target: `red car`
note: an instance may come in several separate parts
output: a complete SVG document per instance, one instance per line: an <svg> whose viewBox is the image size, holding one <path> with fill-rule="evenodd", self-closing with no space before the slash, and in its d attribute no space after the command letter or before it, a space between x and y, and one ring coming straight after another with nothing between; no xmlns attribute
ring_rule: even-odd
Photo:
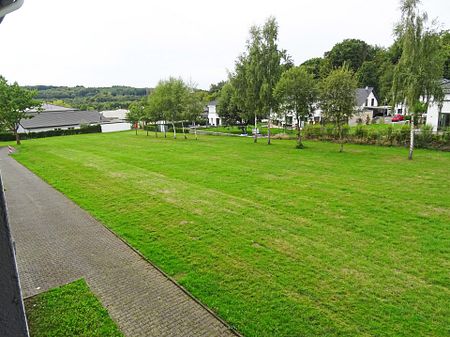
<svg viewBox="0 0 450 337"><path fill-rule="evenodd" d="M392 122L397 122L402 121L404 120L404 116L399 114L397 114L392 118Z"/></svg>

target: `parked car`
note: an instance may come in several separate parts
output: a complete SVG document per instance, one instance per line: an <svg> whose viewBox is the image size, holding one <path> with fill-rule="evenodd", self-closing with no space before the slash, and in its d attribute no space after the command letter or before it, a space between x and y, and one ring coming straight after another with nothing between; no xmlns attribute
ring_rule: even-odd
<svg viewBox="0 0 450 337"><path fill-rule="evenodd" d="M402 121L404 120L404 116L399 114L397 114L392 118L392 122L397 122Z"/></svg>

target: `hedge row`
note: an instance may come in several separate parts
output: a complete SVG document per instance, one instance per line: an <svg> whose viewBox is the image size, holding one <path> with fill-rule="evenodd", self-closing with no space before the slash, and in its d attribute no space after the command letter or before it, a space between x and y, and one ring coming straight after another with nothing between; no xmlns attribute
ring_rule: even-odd
<svg viewBox="0 0 450 337"><path fill-rule="evenodd" d="M400 128L395 128L390 125L385 128L379 129L370 128L363 125L359 125L353 128L345 126L343 130L344 137L346 142L360 144L366 144L388 146L409 146L410 134L410 129L409 125L405 125ZM446 151L450 151L450 127L438 133L433 133L432 129L429 125L424 125L416 132L415 143L415 147L420 148L437 149ZM307 139L334 141L338 141L338 133L335 125L329 124L327 125L308 125L304 128L303 135Z"/></svg>
<svg viewBox="0 0 450 337"><path fill-rule="evenodd" d="M80 134L97 133L101 133L101 125L94 125L92 126L85 126L79 129L56 130L44 131L40 132L20 133L20 140L28 139L43 138L56 136L73 135ZM11 133L0 133L0 141L15 141L15 135Z"/></svg>

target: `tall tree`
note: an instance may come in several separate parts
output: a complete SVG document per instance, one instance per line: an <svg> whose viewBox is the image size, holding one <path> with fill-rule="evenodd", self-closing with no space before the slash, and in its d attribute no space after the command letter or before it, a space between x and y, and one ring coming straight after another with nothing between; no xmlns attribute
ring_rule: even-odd
<svg viewBox="0 0 450 337"><path fill-rule="evenodd" d="M333 49L324 55L330 60L332 67L335 68L341 67L346 64L355 72L360 68L365 61L372 61L374 54L374 48L369 45L365 42L361 40L353 39L347 39L337 44L332 48Z"/></svg>
<svg viewBox="0 0 450 337"><path fill-rule="evenodd" d="M427 105L432 100L440 104L443 99L443 92L441 83L445 58L440 37L435 28L427 25L428 18L426 13L419 10L420 0L401 0L401 19L395 29L395 33L398 41L402 48L401 56L398 63L395 68L393 82L393 103L403 103L407 108L409 113L412 117L410 125L410 139L409 160L413 158L415 130L419 114L422 110L421 100Z"/></svg>
<svg viewBox="0 0 450 337"><path fill-rule="evenodd" d="M269 122L268 126L269 132L268 144L270 144L270 122L272 111L276 106L276 102L273 93L275 86L279 79L283 70L292 65L292 61L285 51L278 49L278 26L275 18L270 17L262 27L256 26L251 27L249 40L247 41L246 52L240 56L236 62L235 73L231 76L233 84L237 90L238 99L237 100L243 114L247 114L251 111L254 115L255 129L255 136L254 141L257 142L257 120L263 118L268 118Z"/></svg>
<svg viewBox="0 0 450 337"><path fill-rule="evenodd" d="M150 109L160 111L164 119L172 124L174 139L177 137L175 122L183 120L186 104L186 100L188 89L182 79L172 78L172 77L167 80L160 81L149 97L149 103L151 107Z"/></svg>
<svg viewBox="0 0 450 337"><path fill-rule="evenodd" d="M243 115L237 102L237 91L233 84L232 80L229 80L223 87L218 98L217 108L218 112L222 119L225 124L230 125L239 124L242 129L242 133L246 133L247 124L246 120L243 119Z"/></svg>
<svg viewBox="0 0 450 337"><path fill-rule="evenodd" d="M355 113L356 99L355 93L357 86L357 81L352 71L345 64L344 66L335 70L322 82L320 90L320 105L326 118L335 123L338 133L341 153L343 150L343 125L347 123L349 119Z"/></svg>
<svg viewBox="0 0 450 337"><path fill-rule="evenodd" d="M187 121L191 122L194 128L195 139L198 140L197 131L197 123L207 103L207 97L203 95L202 91L197 90L195 84L189 83L187 86L186 100L185 103L184 116Z"/></svg>
<svg viewBox="0 0 450 337"><path fill-rule="evenodd" d="M137 136L138 133L139 124L145 117L145 107L143 102L142 101L138 101L131 104L130 103L129 111L126 116L126 120L132 124L133 124L133 128L134 128Z"/></svg>
<svg viewBox="0 0 450 337"><path fill-rule="evenodd" d="M289 111L294 112L297 119L297 145L296 147L300 149L304 147L301 138L301 122L306 121L313 109L314 102L317 102L318 91L316 82L313 75L309 73L305 67L301 66L292 68L283 73L275 89L275 96L283 109Z"/></svg>
<svg viewBox="0 0 450 337"><path fill-rule="evenodd" d="M40 112L41 103L35 100L37 93L36 91L32 91L22 88L15 82L9 85L5 78L0 76L0 125L4 128L12 132L15 136L17 145L21 145L20 137L18 130L20 125L20 121L24 119L28 119L33 117L33 115L27 113L27 110L35 108L34 109Z"/></svg>

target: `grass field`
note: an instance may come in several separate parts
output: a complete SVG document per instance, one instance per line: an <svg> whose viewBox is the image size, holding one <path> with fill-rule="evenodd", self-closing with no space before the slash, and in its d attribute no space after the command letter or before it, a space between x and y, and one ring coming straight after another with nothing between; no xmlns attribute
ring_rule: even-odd
<svg viewBox="0 0 450 337"><path fill-rule="evenodd" d="M28 299L25 302L27 315L31 337L60 337L64 336L71 337L83 337L87 336L94 337L115 337L123 336L115 324L109 316L107 311L90 291L84 280L79 280L67 285L57 288L51 290Z"/></svg>
<svg viewBox="0 0 450 337"><path fill-rule="evenodd" d="M306 142L307 149L295 150L295 141L277 141L271 146L245 138L202 136L198 141L148 137L130 132L57 137L24 142L15 158L49 182L125 239L246 336L449 336L450 319L450 153L416 150L414 161L407 161L407 149L369 146L345 145L345 153L338 153L338 144Z"/></svg>

